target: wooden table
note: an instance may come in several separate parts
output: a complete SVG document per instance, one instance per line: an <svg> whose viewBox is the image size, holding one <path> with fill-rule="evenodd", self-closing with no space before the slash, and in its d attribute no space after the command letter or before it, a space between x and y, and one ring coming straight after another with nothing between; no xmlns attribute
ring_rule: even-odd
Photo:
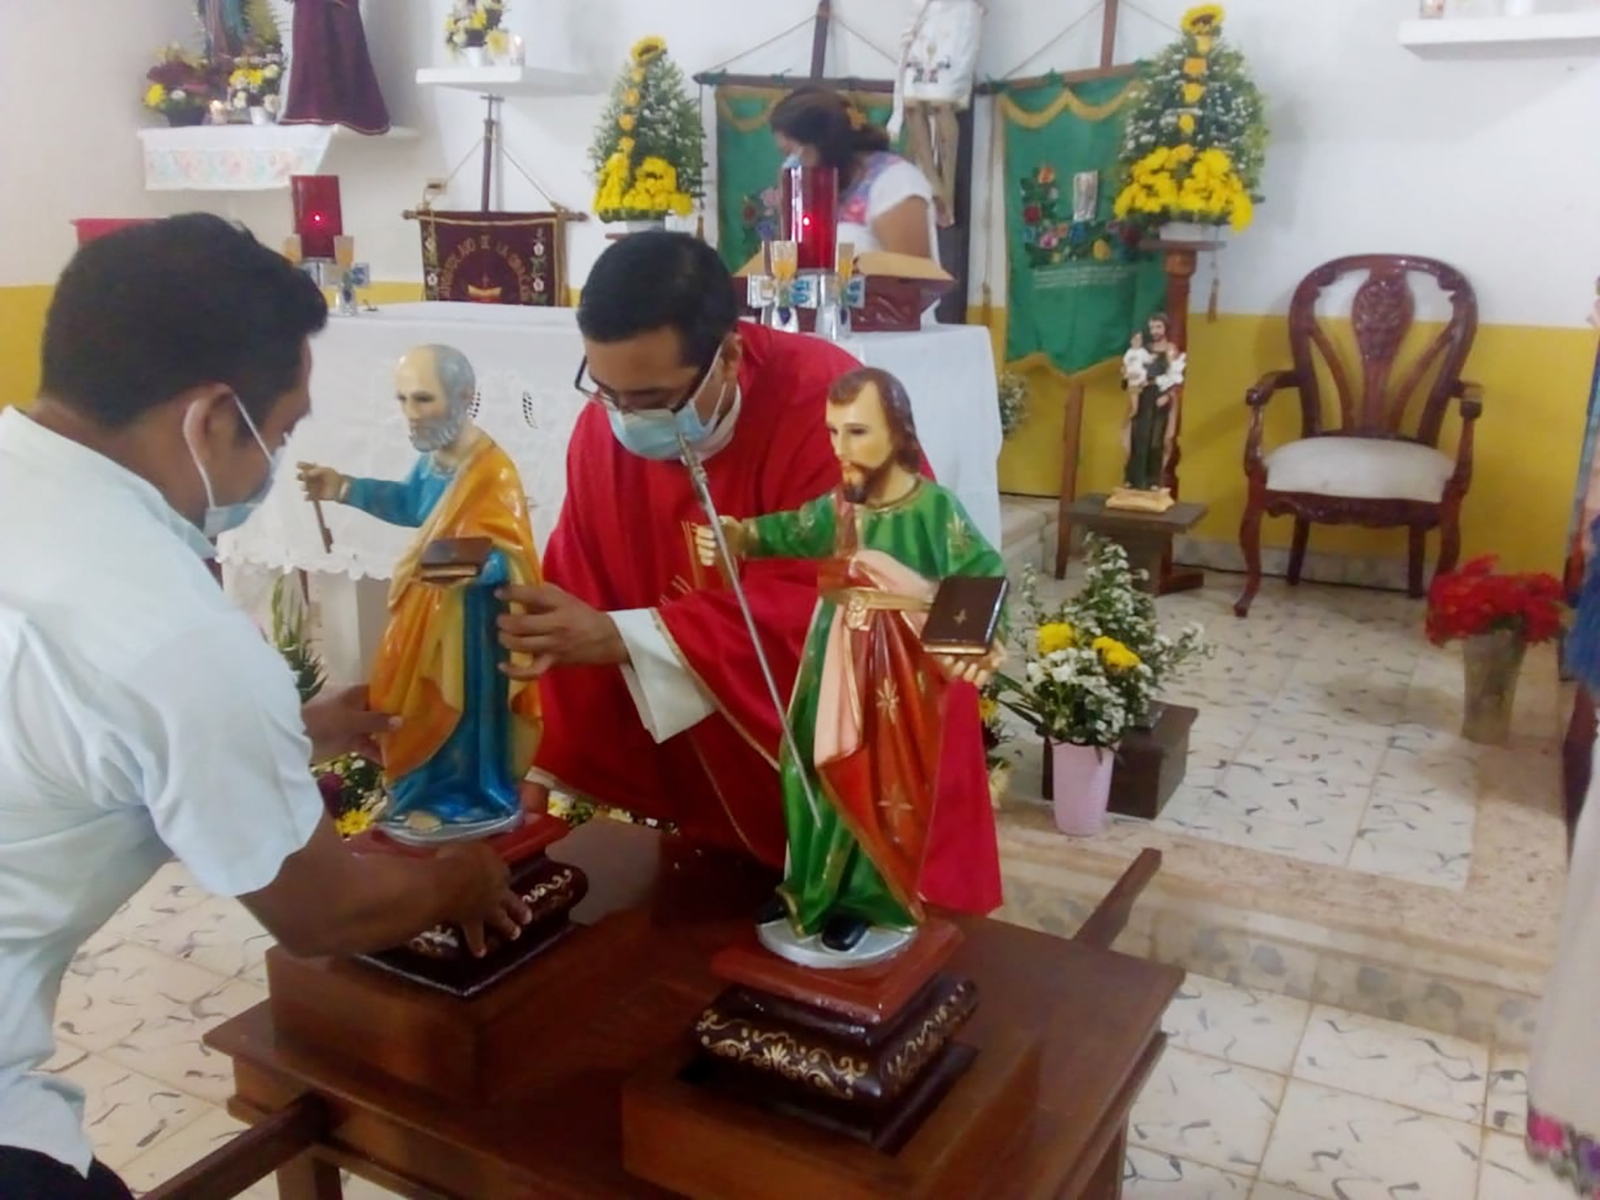
<svg viewBox="0 0 1600 1200"><path fill-rule="evenodd" d="M1134 569L1147 572L1141 590L1156 594L1197 586L1197 582L1185 581L1175 586L1168 584L1164 566L1169 560L1173 538L1193 528L1209 511L1206 504L1180 501L1164 513L1139 512L1107 508L1105 494L1092 494L1062 507L1064 525L1078 524L1123 546ZM1065 555L1058 560L1057 578L1064 576Z"/></svg>
<svg viewBox="0 0 1600 1200"><path fill-rule="evenodd" d="M452 1104L372 1069L307 1052L276 1035L270 1000L213 1030L205 1043L234 1060L236 1089L229 1111L250 1124L275 1119L314 1096L327 1110L327 1135L277 1174L283 1200L337 1200L340 1166L408 1197L653 1199L667 1194L628 1175L623 1169L619 1097L625 1079L685 1036L692 1018L722 989L708 962L749 920L774 880L740 859L700 850L642 828L599 819L552 847L552 857L583 867L592 889L575 916L587 925L500 986L526 995L530 1039L548 1067L536 1082L489 1106ZM1032 1120L993 1151L994 1173L984 1197L1076 1197L1115 1200L1120 1194L1128 1112L1164 1045L1160 1017L1183 977L1176 970L990 920L963 919L964 941L949 969L977 981L981 996L977 1013L958 1038L979 1050L1018 1029L1037 1032L1041 1049L1040 1097ZM563 955L593 956L599 939L616 946L605 979L573 995L560 995ZM384 977L384 986L417 997L414 986ZM328 972L366 970L350 963L328 963ZM374 1005L371 1019L381 1027L384 1007ZM440 1006L461 1003L439 995Z"/></svg>

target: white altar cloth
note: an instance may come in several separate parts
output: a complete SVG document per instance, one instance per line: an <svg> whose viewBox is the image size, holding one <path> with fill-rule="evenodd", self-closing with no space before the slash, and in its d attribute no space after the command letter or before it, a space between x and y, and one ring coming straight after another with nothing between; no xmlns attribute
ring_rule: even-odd
<svg viewBox="0 0 1600 1200"><path fill-rule="evenodd" d="M241 530L224 536L219 546L224 563L343 574L356 578L387 578L413 533L335 504L323 505L335 545L329 554L322 547L312 507L302 498L292 464L310 460L356 476L401 479L416 460L394 394L393 374L398 358L415 345L438 341L460 348L475 365L479 387L478 422L514 459L529 494L535 536L542 547L554 526L566 489L565 453L571 431L584 402L572 386L583 352L573 310L441 303L395 305L353 317L331 319L328 330L314 342L313 413L291 437L277 482L261 508ZM975 524L998 550L1001 543L996 459L1002 445L990 335L981 327L938 326L911 333L857 335L842 344L862 362L891 371L907 386L924 450L940 481L956 492Z"/></svg>

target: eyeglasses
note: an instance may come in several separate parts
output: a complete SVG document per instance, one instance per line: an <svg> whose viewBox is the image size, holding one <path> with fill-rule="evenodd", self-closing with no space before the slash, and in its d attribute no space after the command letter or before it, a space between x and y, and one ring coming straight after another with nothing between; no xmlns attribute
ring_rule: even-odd
<svg viewBox="0 0 1600 1200"><path fill-rule="evenodd" d="M699 393L705 385L713 368L721 356L720 351L696 376L682 397L665 404L647 402L643 404L627 402L617 393L599 384L589 375L587 358L582 359L574 380L574 387L586 401L598 404L609 411L620 413L659 412L675 414L688 405Z"/></svg>

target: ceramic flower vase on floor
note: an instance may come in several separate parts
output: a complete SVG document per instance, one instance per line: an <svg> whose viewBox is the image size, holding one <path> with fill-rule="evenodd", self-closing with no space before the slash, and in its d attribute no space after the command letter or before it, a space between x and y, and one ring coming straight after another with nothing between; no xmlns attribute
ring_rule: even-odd
<svg viewBox="0 0 1600 1200"><path fill-rule="evenodd" d="M1509 738L1515 696L1526 647L1519 630L1497 630L1462 639L1462 645L1465 674L1465 712L1461 735L1467 740L1482 744L1503 745Z"/></svg>
<svg viewBox="0 0 1600 1200"><path fill-rule="evenodd" d="M1092 837L1102 833L1105 826L1111 780L1116 756L1115 747L1096 747L1067 742L1048 741L1046 745L1046 768L1057 829L1073 837Z"/></svg>

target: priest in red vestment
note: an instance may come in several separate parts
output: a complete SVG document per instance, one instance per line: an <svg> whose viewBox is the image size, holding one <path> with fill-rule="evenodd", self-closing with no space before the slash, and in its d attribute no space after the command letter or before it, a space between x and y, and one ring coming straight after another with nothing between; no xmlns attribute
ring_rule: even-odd
<svg viewBox="0 0 1600 1200"><path fill-rule="evenodd" d="M577 383L590 399L570 439L567 498L544 555L545 585L506 592L528 611L500 618L504 644L535 658L529 673L540 676L546 727L532 776L535 794L551 788L676 825L688 837L741 850L777 868L784 862L785 831L778 773L779 719L733 593L715 571L700 566L692 530L706 521L679 455L679 431L699 449L719 513L736 519L795 509L837 485L840 475L823 420L829 386L860 364L833 344L740 322L733 280L711 246L685 234L649 233L624 239L602 254L587 282L577 317L587 353ZM782 700L787 703L817 597L816 564L790 561L751 564L742 578Z"/></svg>

